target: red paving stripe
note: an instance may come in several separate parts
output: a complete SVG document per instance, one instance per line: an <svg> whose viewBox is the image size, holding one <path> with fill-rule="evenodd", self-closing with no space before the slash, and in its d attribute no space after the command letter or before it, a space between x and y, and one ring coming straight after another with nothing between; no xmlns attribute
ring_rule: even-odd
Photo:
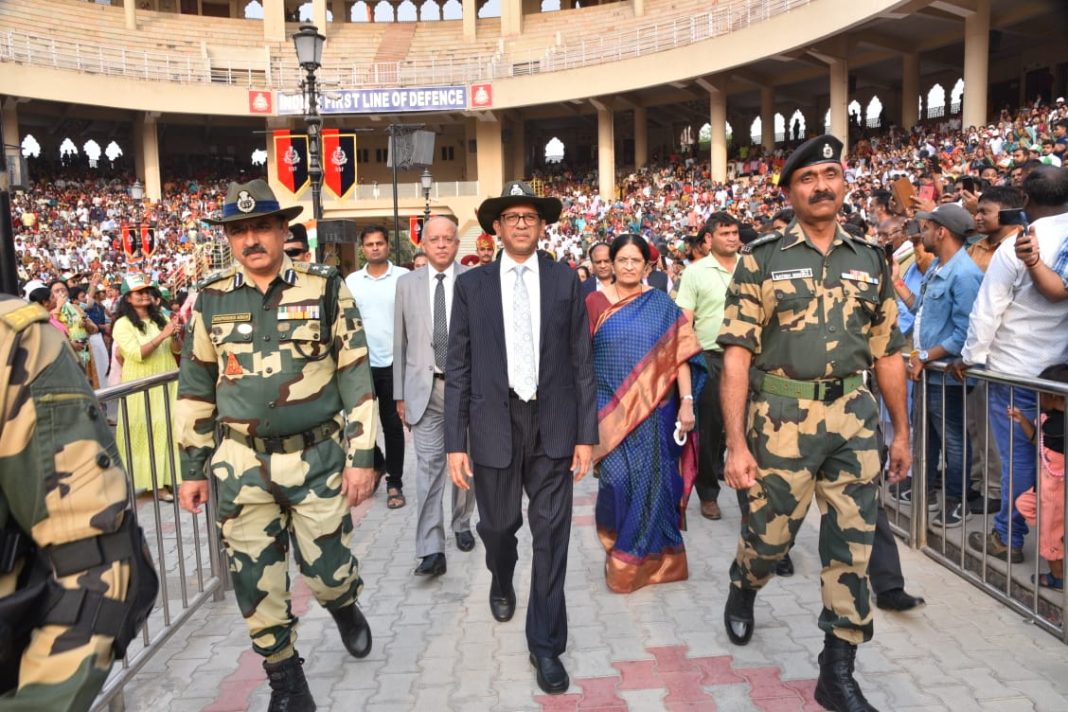
<svg viewBox="0 0 1068 712"><path fill-rule="evenodd" d="M267 680L262 665L262 657L250 649L245 651L239 656L236 669L221 681L216 698L201 710L203 712L246 712L249 708L249 697ZM298 575L292 581L291 590L293 615L300 616L307 612L313 594L302 577ZM358 526L372 505L372 498L350 511L354 526Z"/></svg>
<svg viewBox="0 0 1068 712"><path fill-rule="evenodd" d="M573 515L572 520L572 525L581 527L594 526L595 522L594 515Z"/></svg>

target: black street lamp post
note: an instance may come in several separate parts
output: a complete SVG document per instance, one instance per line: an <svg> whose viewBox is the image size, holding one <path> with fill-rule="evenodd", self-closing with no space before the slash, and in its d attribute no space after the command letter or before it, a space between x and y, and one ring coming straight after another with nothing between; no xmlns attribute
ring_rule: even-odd
<svg viewBox="0 0 1068 712"><path fill-rule="evenodd" d="M430 195L433 185L433 178L429 168L425 168L420 178L425 203L424 210L424 231L426 223L430 218L431 209L430 208Z"/></svg>
<svg viewBox="0 0 1068 712"><path fill-rule="evenodd" d="M315 25L303 24L293 36L299 65L305 70L306 74L300 85L304 93L305 113L304 119L306 124L309 142L308 157L308 172L312 187L312 198L313 216L316 220L318 233L318 223L323 217L321 188L323 180L323 169L321 157L321 130L322 122L318 106L319 92L317 83L316 72L321 67L322 55L326 37L319 33ZM321 261L323 251L321 238L317 238L316 258Z"/></svg>

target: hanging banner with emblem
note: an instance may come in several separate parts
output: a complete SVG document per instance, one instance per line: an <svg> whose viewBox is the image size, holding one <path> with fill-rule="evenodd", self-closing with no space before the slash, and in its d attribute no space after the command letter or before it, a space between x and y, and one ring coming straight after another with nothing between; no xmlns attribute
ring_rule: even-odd
<svg viewBox="0 0 1068 712"><path fill-rule="evenodd" d="M356 173L356 134L343 134L337 129L323 129L321 133L324 174L324 187L339 200L344 200L355 187L357 178Z"/></svg>
<svg viewBox="0 0 1068 712"><path fill-rule="evenodd" d="M156 247L156 229L148 224L130 226L124 224L121 229L122 245L128 263L137 263L152 255Z"/></svg>
<svg viewBox="0 0 1068 712"><path fill-rule="evenodd" d="M273 132L276 166L279 183L295 196L299 196L310 184L308 169L308 136L301 134L294 134L285 129Z"/></svg>
<svg viewBox="0 0 1068 712"><path fill-rule="evenodd" d="M413 216L409 216L409 238L412 244L416 246L420 246L422 241L422 233L424 225L424 218L421 216Z"/></svg>

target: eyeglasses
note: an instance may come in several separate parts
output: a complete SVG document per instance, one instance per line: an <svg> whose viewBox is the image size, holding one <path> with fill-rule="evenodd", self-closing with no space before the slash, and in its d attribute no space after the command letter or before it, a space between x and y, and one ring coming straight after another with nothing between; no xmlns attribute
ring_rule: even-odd
<svg viewBox="0 0 1068 712"><path fill-rule="evenodd" d="M284 250L285 254L292 259L303 256L307 250L301 247L294 248L288 248Z"/></svg>
<svg viewBox="0 0 1068 712"><path fill-rule="evenodd" d="M642 258L627 258L618 258L614 261L618 264L622 266L634 266L646 264L644 263L647 261Z"/></svg>
<svg viewBox="0 0 1068 712"><path fill-rule="evenodd" d="M542 217L537 213L503 213L499 216L498 220L510 227L517 226L521 219L524 224L534 224Z"/></svg>

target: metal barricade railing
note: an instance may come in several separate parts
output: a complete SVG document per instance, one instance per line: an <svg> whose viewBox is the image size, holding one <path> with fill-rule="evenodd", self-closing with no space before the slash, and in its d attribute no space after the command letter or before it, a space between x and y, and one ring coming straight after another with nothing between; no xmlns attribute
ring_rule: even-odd
<svg viewBox="0 0 1068 712"><path fill-rule="evenodd" d="M123 687L175 632L185 624L197 609L209 601L222 599L229 582L220 541L214 523L215 498L213 488L204 516L181 511L177 499L178 460L173 420L173 402L177 371L167 373L99 390L96 394L111 418L115 416L117 447L127 472L131 506L143 530L161 581L157 602L138 640L131 642L126 657L115 664L107 682L94 703L93 710L124 709ZM143 493L136 492L133 472L148 470L152 486ZM163 502L158 493L166 485L174 495L174 502Z"/></svg>
<svg viewBox="0 0 1068 712"><path fill-rule="evenodd" d="M1044 474L1038 436L1026 444L1035 457L1017 457L1023 431L1007 412L1015 408L1039 430L1042 395L1068 398L1068 384L1034 378L1017 377L978 369L968 369L966 387L928 376L913 384L912 418L914 451L910 505L897 502L901 486L890 485L884 502L893 526L910 544L1067 644L1068 589L1058 591L1038 585L1039 574L1043 572L1041 533L1056 503L1043 498L1042 477L1068 476L1068 471ZM1014 516L1017 496L1034 484L1037 519L1024 538L1022 561L1012 562L1012 538L1019 534L1020 520ZM988 538L1000 508L986 505L989 491L1002 490L1002 506L1008 506L1003 543L1009 548L1003 559L990 554ZM945 510L947 480L951 471L961 475L962 522L957 526L947 525ZM981 515L970 515L967 496L976 466L981 467L980 496L984 504ZM1063 517L1068 508L1068 487L1060 496L1060 544L1068 550L1068 536L1064 532ZM946 374L946 361L927 363L925 374ZM991 473L990 459L996 455L1001 461L1003 474ZM968 541L977 531L983 546L973 547ZM1068 424L1059 436L1068 442ZM969 414L977 410L976 417L969 428ZM931 513L943 512L932 521ZM937 449L929 447L933 436ZM995 394L991 411L991 388ZM947 437L955 440L948 448Z"/></svg>

